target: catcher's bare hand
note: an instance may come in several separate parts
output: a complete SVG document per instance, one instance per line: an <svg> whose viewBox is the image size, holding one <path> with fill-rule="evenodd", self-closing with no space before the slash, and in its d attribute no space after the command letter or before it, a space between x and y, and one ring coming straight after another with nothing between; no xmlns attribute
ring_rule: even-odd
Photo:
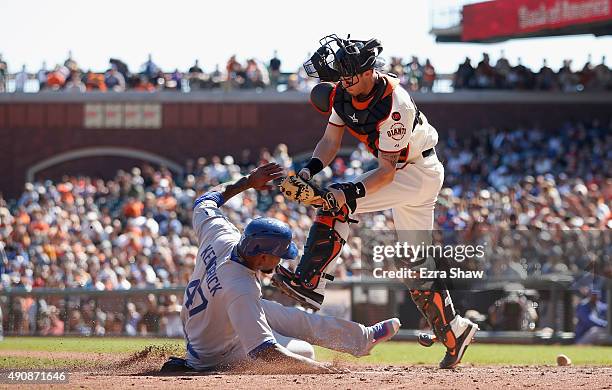
<svg viewBox="0 0 612 390"><path fill-rule="evenodd" d="M276 163L272 162L258 167L249 173L247 180L250 187L259 190L263 190L272 188L266 183L272 180L280 178L284 175L284 171L282 167Z"/></svg>

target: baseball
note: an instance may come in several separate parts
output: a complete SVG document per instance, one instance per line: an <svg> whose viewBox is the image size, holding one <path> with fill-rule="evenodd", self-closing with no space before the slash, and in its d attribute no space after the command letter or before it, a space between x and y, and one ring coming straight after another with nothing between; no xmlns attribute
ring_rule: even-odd
<svg viewBox="0 0 612 390"><path fill-rule="evenodd" d="M558 367L559 366L568 366L572 364L571 360L567 355L563 354L559 354L556 359Z"/></svg>

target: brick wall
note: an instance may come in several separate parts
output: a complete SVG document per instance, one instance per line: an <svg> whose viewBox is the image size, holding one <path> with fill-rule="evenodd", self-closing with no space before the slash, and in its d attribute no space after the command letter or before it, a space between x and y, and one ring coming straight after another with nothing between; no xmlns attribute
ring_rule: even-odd
<svg viewBox="0 0 612 390"><path fill-rule="evenodd" d="M326 118L316 112L304 98L287 101L209 101L189 100L182 96L181 101L162 101L162 126L158 129L85 129L83 125L85 103L76 101L57 101L51 96L46 98L10 99L10 95L0 100L0 191L9 196L15 196L22 188L27 170L35 164L64 152L90 147L111 146L147 151L174 161L182 165L186 159L212 155L239 154L242 149L249 148L255 153L262 147L273 148L279 143L286 143L293 154L311 151L325 126ZM560 101L531 101L515 98L492 101L430 96L421 98L415 96L418 106L443 136L450 127L464 133L489 126L514 127L535 122L546 128L556 127L568 120L585 120L598 119L607 123L611 118L612 106L609 97L587 101L567 99ZM82 168L84 172L111 175L120 166L130 167L135 163L128 158L115 159L95 158L67 162L41 172L58 178L63 170L72 173ZM343 145L355 144L354 140L347 136Z"/></svg>

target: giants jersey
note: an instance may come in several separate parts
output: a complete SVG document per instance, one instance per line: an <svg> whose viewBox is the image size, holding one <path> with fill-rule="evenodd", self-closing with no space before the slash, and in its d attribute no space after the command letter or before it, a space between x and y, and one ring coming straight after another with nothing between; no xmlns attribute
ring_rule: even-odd
<svg viewBox="0 0 612 390"><path fill-rule="evenodd" d="M193 217L193 226L199 241L199 250L196 265L184 295L184 302L181 314L187 345L187 360L189 365L197 369L207 368L246 358L249 352L262 345L274 343L275 339L265 317L261 304L261 287L255 272L243 265L235 254L234 249L241 236L237 228L226 219L215 201L204 195L196 201Z"/></svg>
<svg viewBox="0 0 612 390"><path fill-rule="evenodd" d="M353 98L338 84L334 89L331 96L332 102L329 123L336 126L346 126L352 135L362 142L374 156L378 156L378 151L391 152L401 152L398 167L402 168L409 162L421 156L422 152L435 146L438 140L437 130L428 124L426 117L417 108L414 102L406 90L401 87L397 78L384 75L380 75L380 81L376 86L371 98L364 102L360 102Z"/></svg>

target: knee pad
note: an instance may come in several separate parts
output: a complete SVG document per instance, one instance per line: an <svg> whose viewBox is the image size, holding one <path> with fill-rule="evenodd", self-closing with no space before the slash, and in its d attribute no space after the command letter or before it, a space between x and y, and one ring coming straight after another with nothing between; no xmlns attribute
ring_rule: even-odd
<svg viewBox="0 0 612 390"><path fill-rule="evenodd" d="M446 347L451 349L455 347L456 343L456 338L451 328L450 322L454 319L456 315L449 292L441 283L437 281L432 290L410 290L411 297L419 310L426 319L437 337Z"/></svg>
<svg viewBox="0 0 612 390"><path fill-rule="evenodd" d="M349 218L349 208L345 204L339 211L325 211L319 209L313 225L310 229L303 255L297 268L295 274L300 283L304 288L311 289L317 288L325 270L330 264L339 254L348 236L349 228L349 222L357 222Z"/></svg>

